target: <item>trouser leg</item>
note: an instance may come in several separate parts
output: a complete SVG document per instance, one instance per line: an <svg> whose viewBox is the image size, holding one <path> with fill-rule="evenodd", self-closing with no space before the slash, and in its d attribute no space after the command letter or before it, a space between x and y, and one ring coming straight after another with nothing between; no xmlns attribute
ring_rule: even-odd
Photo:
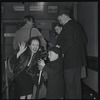
<svg viewBox="0 0 100 100"><path fill-rule="evenodd" d="M80 75L80 71L81 73L80 68L75 68L73 69L68 69L64 70L64 74L65 84L66 88L65 99L81 99L81 86L80 79L81 81Z"/></svg>

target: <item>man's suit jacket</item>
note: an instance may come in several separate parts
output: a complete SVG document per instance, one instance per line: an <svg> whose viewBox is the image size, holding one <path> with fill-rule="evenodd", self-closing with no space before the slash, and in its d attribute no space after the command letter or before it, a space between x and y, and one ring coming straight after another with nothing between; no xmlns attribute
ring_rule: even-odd
<svg viewBox="0 0 100 100"><path fill-rule="evenodd" d="M58 36L57 40L57 44L61 46L61 49L64 54L64 68L67 69L71 68L80 67L84 65L86 65L86 60L85 49L84 47L86 43L86 38L84 34L84 32L80 26L74 21L73 20L69 20L68 23L66 23L63 27L62 31L61 32Z"/></svg>

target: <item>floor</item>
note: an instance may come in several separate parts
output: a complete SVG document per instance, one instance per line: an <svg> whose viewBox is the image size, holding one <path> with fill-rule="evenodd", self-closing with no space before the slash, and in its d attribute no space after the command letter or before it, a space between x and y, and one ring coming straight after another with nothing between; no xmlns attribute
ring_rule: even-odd
<svg viewBox="0 0 100 100"><path fill-rule="evenodd" d="M88 86L83 83L82 84L82 98L85 99L98 99L98 94L94 91L88 87Z"/></svg>
<svg viewBox="0 0 100 100"><path fill-rule="evenodd" d="M96 93L88 87L82 82L82 99L98 99L98 94ZM10 88L10 93L9 98L14 99L18 99L19 97L17 91L16 93L16 89L13 83L11 86L13 88ZM2 99L6 99L6 92L5 90L3 94L2 92Z"/></svg>

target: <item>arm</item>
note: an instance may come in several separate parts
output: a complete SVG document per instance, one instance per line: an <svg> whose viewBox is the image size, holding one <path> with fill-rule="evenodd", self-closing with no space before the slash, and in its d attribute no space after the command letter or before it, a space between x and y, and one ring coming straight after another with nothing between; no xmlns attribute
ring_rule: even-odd
<svg viewBox="0 0 100 100"><path fill-rule="evenodd" d="M56 47L57 45L60 46L63 53L67 52L69 48L73 46L75 42L74 41L74 36L73 35L75 34L71 33L74 31L70 28L67 28L67 30L66 28L60 36L58 36L57 43Z"/></svg>
<svg viewBox="0 0 100 100"><path fill-rule="evenodd" d="M17 58L17 54L12 55L9 59L10 63L11 64L17 64L19 62L19 58Z"/></svg>
<svg viewBox="0 0 100 100"><path fill-rule="evenodd" d="M63 67L58 64L55 65L52 66L54 67L49 67L49 65L45 65L43 69L43 71L47 72L49 74L54 75L60 72L58 71L61 71L61 67Z"/></svg>
<svg viewBox="0 0 100 100"><path fill-rule="evenodd" d="M27 47L25 47L26 43L24 42L20 42L22 43L18 43L19 47L19 51L17 53L12 56L11 57L11 63L13 63L13 64L17 62L18 60L16 59L19 59L20 55L25 51Z"/></svg>
<svg viewBox="0 0 100 100"><path fill-rule="evenodd" d="M8 68L11 73L13 73L13 71L16 65L18 64L19 60L19 58L18 60L15 53L14 55L10 56L8 60Z"/></svg>
<svg viewBox="0 0 100 100"><path fill-rule="evenodd" d="M26 43L24 42L20 42L22 43L18 43L19 47L19 50L17 54L17 58L19 58L19 56L27 49L27 45L25 48Z"/></svg>
<svg viewBox="0 0 100 100"><path fill-rule="evenodd" d="M40 71L41 70L45 71L49 74L56 74L61 70L62 66L62 65L59 64L61 63L53 63L52 66L54 67L48 67L52 65L46 64L45 63L41 58L38 62L39 67L38 65Z"/></svg>
<svg viewBox="0 0 100 100"><path fill-rule="evenodd" d="M20 45L19 43L19 51L13 55L9 58L9 65L12 70L18 65L20 61L20 57L22 53L26 50L27 47L25 47L25 43L23 41Z"/></svg>

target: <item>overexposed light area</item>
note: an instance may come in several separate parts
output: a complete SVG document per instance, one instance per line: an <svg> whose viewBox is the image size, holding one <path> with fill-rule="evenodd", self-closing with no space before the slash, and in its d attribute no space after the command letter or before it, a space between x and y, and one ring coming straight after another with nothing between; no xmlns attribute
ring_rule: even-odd
<svg viewBox="0 0 100 100"><path fill-rule="evenodd" d="M25 9L25 7L23 6L13 6L13 9L16 11L24 11Z"/></svg>
<svg viewBox="0 0 100 100"><path fill-rule="evenodd" d="M45 7L41 6L30 6L30 11L43 11L43 8Z"/></svg>
<svg viewBox="0 0 100 100"><path fill-rule="evenodd" d="M43 6L45 3L46 2L38 2L37 5Z"/></svg>

